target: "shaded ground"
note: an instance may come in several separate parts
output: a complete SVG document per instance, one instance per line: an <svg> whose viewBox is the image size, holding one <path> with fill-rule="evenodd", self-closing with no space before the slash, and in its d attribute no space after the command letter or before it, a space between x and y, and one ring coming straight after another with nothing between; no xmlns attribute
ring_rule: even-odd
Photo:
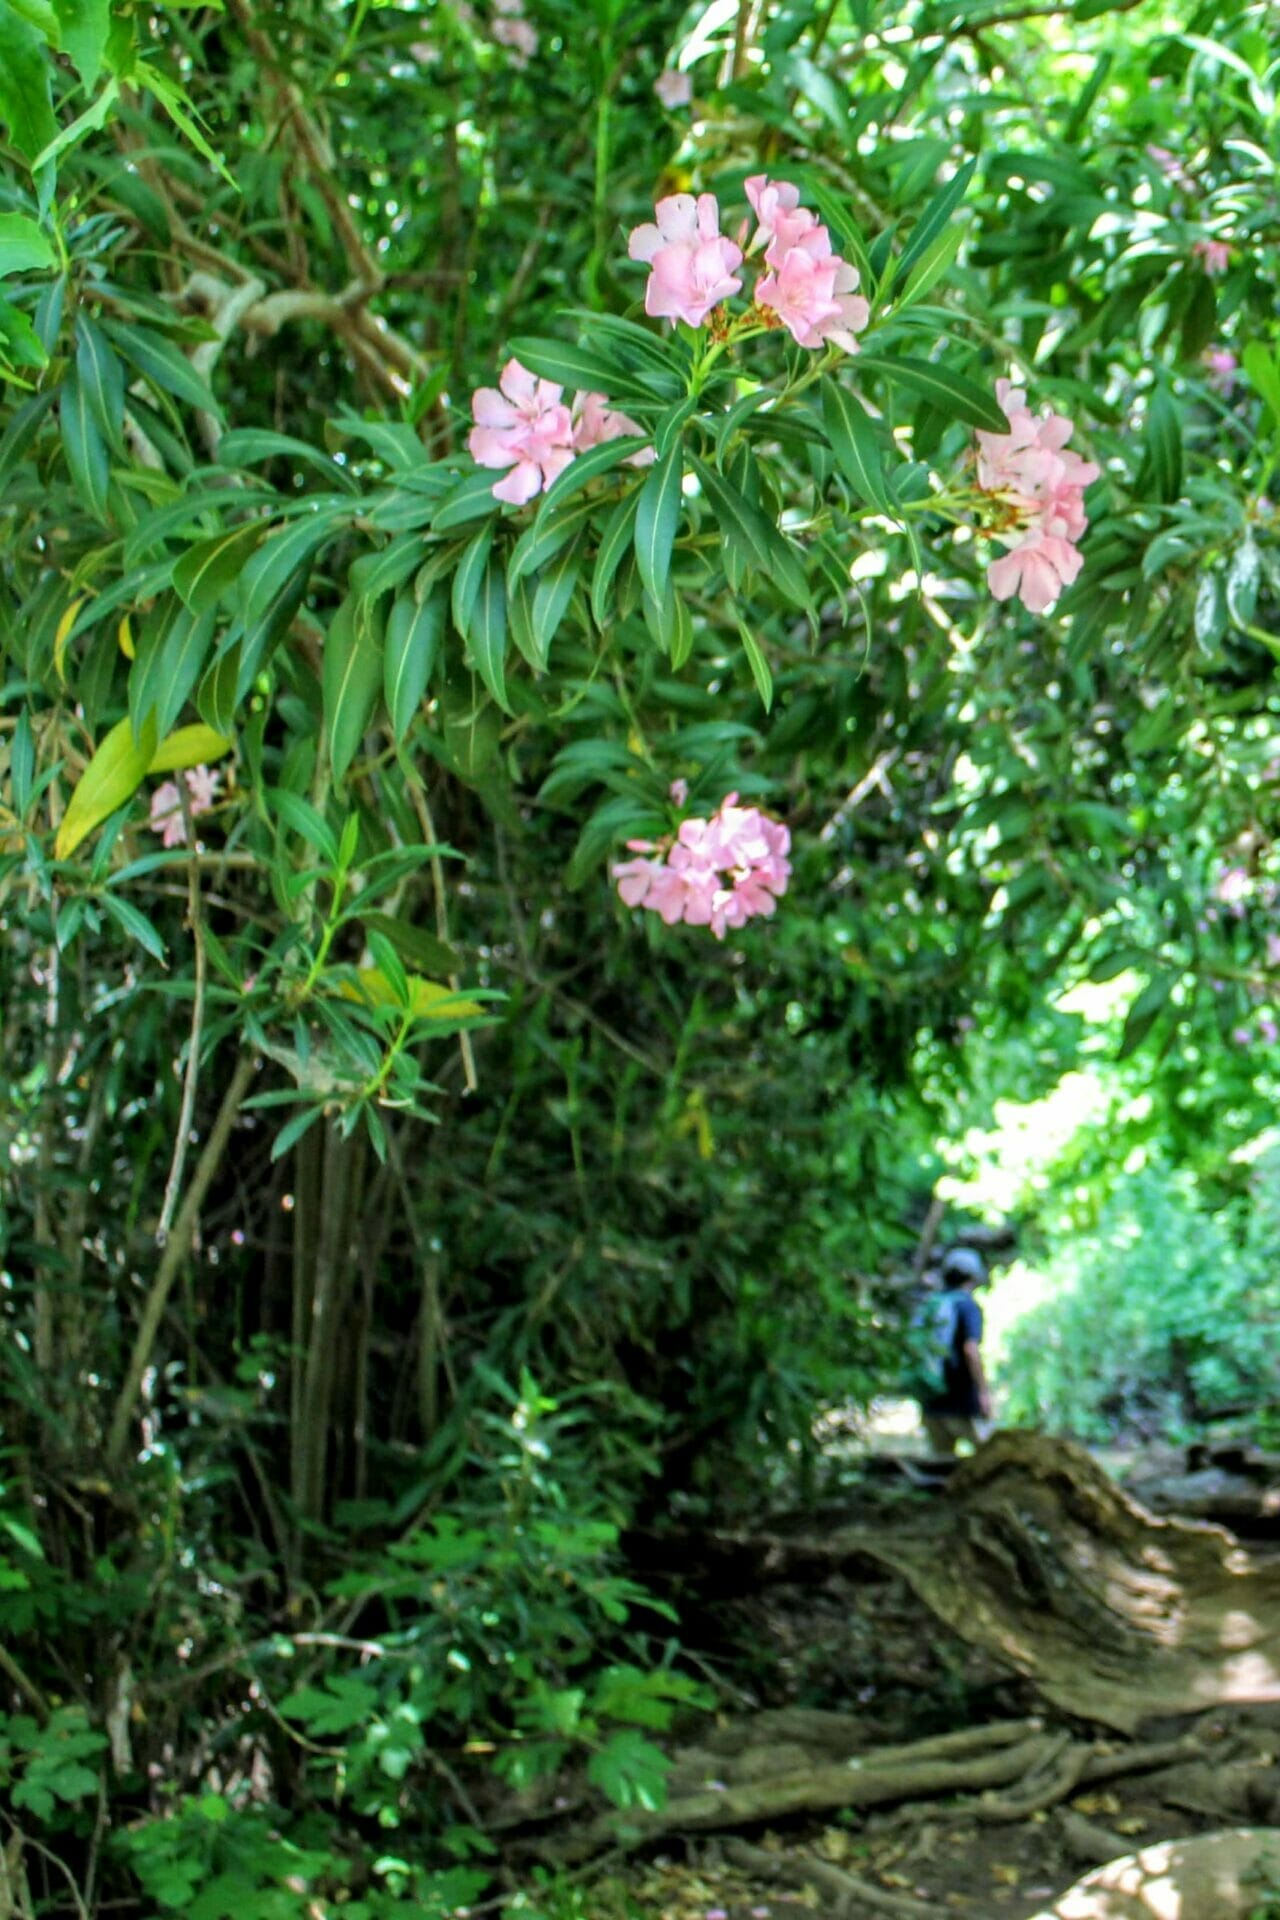
<svg viewBox="0 0 1280 1920"><path fill-rule="evenodd" d="M1088 1869L1153 1842L1241 1825L1280 1825L1280 1560L1268 1543L1250 1552L1218 1528L1158 1519L1126 1497L1081 1450L1024 1436L1002 1436L933 1492L897 1475L869 1486L822 1527L668 1539L667 1569L707 1660L741 1694L743 1713L690 1732L673 1776L671 1804L615 1880L593 1888L592 1920L631 1915L656 1920L777 1920L790 1914L996 1915L1031 1920ZM646 1575L662 1575L663 1547L651 1542ZM830 1804L848 1794L882 1793L876 1804Z"/></svg>

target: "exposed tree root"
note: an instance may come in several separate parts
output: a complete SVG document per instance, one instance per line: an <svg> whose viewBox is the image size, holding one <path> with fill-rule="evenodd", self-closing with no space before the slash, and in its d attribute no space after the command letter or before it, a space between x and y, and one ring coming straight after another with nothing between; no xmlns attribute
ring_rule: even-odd
<svg viewBox="0 0 1280 1920"><path fill-rule="evenodd" d="M727 1861L763 1880L777 1880L789 1884L809 1885L826 1897L825 1913L852 1918L864 1909L896 1916L901 1920L936 1920L936 1906L883 1888L832 1864L808 1855L776 1853L736 1839L725 1843L724 1850Z"/></svg>

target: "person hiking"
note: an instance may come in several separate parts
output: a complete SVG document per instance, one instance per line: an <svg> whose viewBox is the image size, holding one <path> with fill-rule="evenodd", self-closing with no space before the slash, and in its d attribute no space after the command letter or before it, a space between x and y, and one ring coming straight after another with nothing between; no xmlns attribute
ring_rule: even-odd
<svg viewBox="0 0 1280 1920"><path fill-rule="evenodd" d="M981 1356L983 1312L974 1296L975 1290L986 1283L988 1276L984 1258L973 1249L958 1246L947 1251L942 1263L942 1291L930 1302L929 1331L936 1358L933 1390L921 1392L921 1412L932 1452L952 1456L961 1439L977 1443L979 1436L974 1420L991 1418L991 1402Z"/></svg>

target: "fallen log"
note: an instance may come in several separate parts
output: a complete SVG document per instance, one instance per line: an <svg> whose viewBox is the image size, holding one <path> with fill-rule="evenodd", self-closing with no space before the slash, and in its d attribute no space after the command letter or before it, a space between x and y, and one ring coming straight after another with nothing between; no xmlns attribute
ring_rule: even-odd
<svg viewBox="0 0 1280 1920"><path fill-rule="evenodd" d="M787 1884L812 1887L827 1898L824 1910L837 1916L856 1916L861 1908L896 1916L896 1920L936 1920L936 1906L880 1887L865 1878L809 1855L776 1853L739 1840L726 1841L723 1852L730 1863L763 1880L775 1879Z"/></svg>

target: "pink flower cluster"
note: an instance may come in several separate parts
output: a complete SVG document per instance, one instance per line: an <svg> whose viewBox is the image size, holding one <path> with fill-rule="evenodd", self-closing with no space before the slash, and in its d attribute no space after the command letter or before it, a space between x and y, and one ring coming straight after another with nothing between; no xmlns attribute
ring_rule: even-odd
<svg viewBox="0 0 1280 1920"><path fill-rule="evenodd" d="M771 917L790 877L790 834L787 827L754 807L738 807L736 793L729 793L711 817L684 819L672 841L629 840L628 849L639 857L615 865L611 871L624 905L656 911L667 925L709 926L717 940L755 916ZM677 783L672 796L679 798L681 783Z"/></svg>
<svg viewBox="0 0 1280 1920"><path fill-rule="evenodd" d="M744 187L758 223L748 252L764 248L764 268L754 287L754 307L773 324L785 326L800 346L815 350L830 341L846 351L856 351L855 335L867 325L871 313L867 301L857 294L858 271L834 252L829 232L813 212L799 205L799 188L760 174L748 178ZM714 194L675 194L656 203L655 222L636 227L629 237L629 257L650 265L644 305L649 316L684 321L695 329L704 325L712 309L742 289L743 247L720 232L720 210Z"/></svg>
<svg viewBox="0 0 1280 1920"><path fill-rule="evenodd" d="M153 793L149 821L150 829L162 835L163 847L168 848L186 844L187 828L182 806L180 790L176 782L167 780ZM218 794L221 777L205 764L184 771L183 778L187 789L189 813L194 818L211 811Z"/></svg>
<svg viewBox="0 0 1280 1920"><path fill-rule="evenodd" d="M513 65L520 68L526 67L538 48L538 39L535 27L524 17L523 0L493 0L493 17L490 29L493 40L511 51Z"/></svg>
<svg viewBox="0 0 1280 1920"><path fill-rule="evenodd" d="M534 376L512 357L501 372L498 389L480 388L472 396L473 427L467 446L479 466L510 471L491 488L495 497L516 506L525 504L554 481L578 454L600 443L639 433L643 430L626 415L610 408L603 393L580 392L571 408L562 402L562 386ZM629 456L627 465L646 465L654 459L651 446Z"/></svg>
<svg viewBox="0 0 1280 1920"><path fill-rule="evenodd" d="M998 498L1013 516L1013 526L996 535L1009 550L988 567L987 580L994 598L1003 602L1017 593L1031 612L1044 613L1077 577L1083 562L1076 543L1088 524L1083 503L1084 489L1099 476L1100 468L1065 448L1074 428L1068 419L1048 411L1037 417L1030 412L1025 391L1002 379L996 385L997 398L1011 425L1007 434L978 431L978 487Z"/></svg>
<svg viewBox="0 0 1280 1920"><path fill-rule="evenodd" d="M1192 256L1199 261L1206 275L1212 277L1223 274L1228 270L1231 260L1231 247L1227 242L1213 239L1199 239L1193 243L1191 250Z"/></svg>

